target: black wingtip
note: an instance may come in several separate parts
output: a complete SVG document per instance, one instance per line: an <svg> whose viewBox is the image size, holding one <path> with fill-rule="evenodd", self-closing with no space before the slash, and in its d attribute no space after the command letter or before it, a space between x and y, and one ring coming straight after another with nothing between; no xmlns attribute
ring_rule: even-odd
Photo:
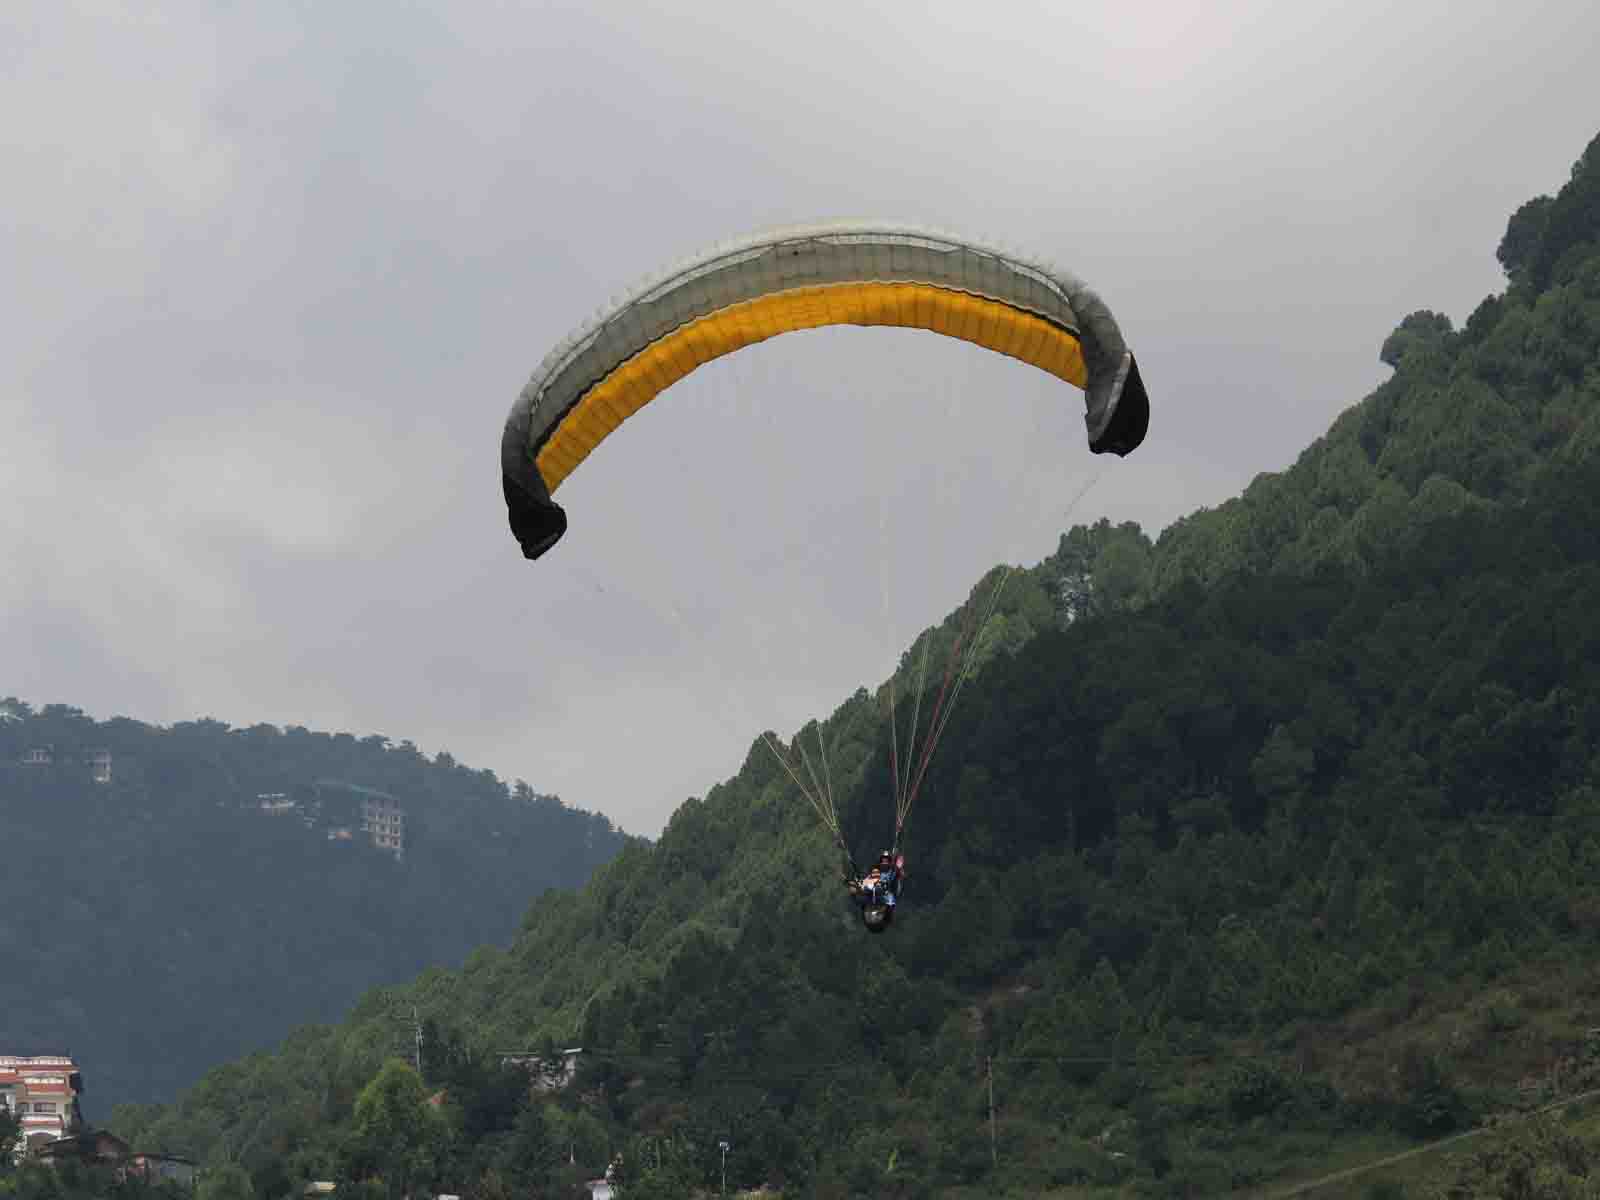
<svg viewBox="0 0 1600 1200"><path fill-rule="evenodd" d="M1097 440L1090 444L1091 451L1097 454L1108 453L1125 456L1137 448L1143 442L1148 430L1150 413L1148 397L1135 359L1130 352L1128 359L1128 370L1122 384L1110 423Z"/></svg>
<svg viewBox="0 0 1600 1200"><path fill-rule="evenodd" d="M524 557L530 560L539 558L558 542L567 530L568 523L564 509L552 500L531 495L508 476L503 476L503 486L511 531L521 547Z"/></svg>

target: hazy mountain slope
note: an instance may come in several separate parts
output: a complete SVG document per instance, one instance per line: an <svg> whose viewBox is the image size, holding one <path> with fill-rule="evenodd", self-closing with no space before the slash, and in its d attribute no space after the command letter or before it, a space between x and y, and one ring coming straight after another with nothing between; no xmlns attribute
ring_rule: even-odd
<svg viewBox="0 0 1600 1200"><path fill-rule="evenodd" d="M63 705L33 710L13 701L0 725L0 862L7 898L0 924L0 1051L71 1050L84 1066L89 1113L106 1118L115 1102L169 1097L211 1065L276 1041L307 1019L332 1019L375 984L404 979L431 963L459 963L477 945L509 939L527 902L548 887L575 887L625 843L609 822L518 786L513 795L488 772L469 771L444 756L429 762L410 745L262 726L238 731L208 720L161 730L124 719L98 723ZM404 861L373 847L359 830L361 792L348 785L386 791L405 808ZM110 782L94 782L90 760L96 751L109 752ZM260 805L299 801L299 808L272 814ZM48 747L50 764L22 761Z"/></svg>

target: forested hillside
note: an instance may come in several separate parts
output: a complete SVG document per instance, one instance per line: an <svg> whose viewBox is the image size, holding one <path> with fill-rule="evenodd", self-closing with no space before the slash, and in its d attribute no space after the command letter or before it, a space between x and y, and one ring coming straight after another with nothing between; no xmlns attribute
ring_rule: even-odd
<svg viewBox="0 0 1600 1200"><path fill-rule="evenodd" d="M1359 574L1385 555L1404 552L1405 541L1434 519L1481 501L1517 503L1551 461L1582 460L1600 447L1600 410L1595 403L1596 251L1600 241L1600 150L1591 142L1559 196L1531 200L1514 214L1496 254L1510 281L1504 293L1485 298L1458 332L1444 314L1424 311L1407 316L1384 343L1379 356L1395 374L1363 402L1351 408L1286 471L1261 475L1240 497L1173 523L1153 547L1129 525L1115 538L1075 530L1048 569L1072 583L1094 568L1098 593L1112 603L1142 603L1191 582L1207 584L1237 573L1311 574L1324 567Z"/></svg>
<svg viewBox="0 0 1600 1200"><path fill-rule="evenodd" d="M1070 530L1052 559L1010 580L907 832L911 874L902 914L886 937L865 936L844 902L835 855L790 778L758 742L735 776L679 809L656 845L632 844L582 889L536 901L511 947L367 996L342 1025L303 1028L278 1050L216 1070L173 1107L120 1110L115 1127L135 1141L243 1164L258 1196L289 1196L309 1177L484 1195L563 1194L618 1153L624 1197L685 1196L696 1189L769 1184L802 1195L926 1196L971 1185L989 1195L1100 1188L1101 1194L1214 1195L1315 1173L1600 1083L1600 967L1600 168L1598 139L1561 193L1519 209L1498 252L1510 282L1458 331L1436 313L1407 316L1380 352L1396 373L1280 475L1261 477L1239 500L1180 522L1152 544L1130 526ZM827 743L844 819L863 847L882 837L892 811L886 693L861 691L804 738ZM561 1042L585 1047L575 1085L537 1094L494 1051ZM1581 1137L1545 1130L1528 1143L1550 1187L1593 1186L1596 1157ZM981 582L968 606L908 651L897 684L900 730L910 727L923 645L938 669L993 581ZM428 1018L421 1079L392 1055L392 1012L408 1004ZM1516 1162L1490 1154L1463 1168L1451 1196L1495 1195ZM1457 998L1462 1016L1426 1023Z"/></svg>
<svg viewBox="0 0 1600 1200"><path fill-rule="evenodd" d="M334 1019L375 985L407 978L430 964L459 964L480 944L508 941L529 901L548 887L576 887L625 843L607 820L454 763L446 753L430 761L408 743L263 726L235 730L209 719L160 729L122 718L100 723L65 705L34 709L12 698L0 723L0 866L7 904L0 911L0 1053L73 1052L84 1067L86 1112L104 1122L116 1102L168 1098L217 1063L275 1042L305 1020ZM360 828L360 800L376 792L392 798L404 813L403 857L376 847ZM96 755L109 779L94 779Z"/></svg>

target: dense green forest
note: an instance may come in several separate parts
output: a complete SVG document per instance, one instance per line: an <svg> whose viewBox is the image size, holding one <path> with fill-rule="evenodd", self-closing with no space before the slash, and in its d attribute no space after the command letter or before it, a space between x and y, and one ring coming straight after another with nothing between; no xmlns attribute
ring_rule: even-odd
<svg viewBox="0 0 1600 1200"><path fill-rule="evenodd" d="M1458 330L1439 313L1408 315L1379 351L1395 373L1280 474L1262 476L1237 500L1179 522L1152 544L1135 526L1074 528L1049 560L1010 579L907 834L911 874L902 914L886 937L864 935L841 894L836 857L790 778L757 741L734 776L678 810L656 844L631 843L581 890L541 896L510 945L367 994L341 1024L304 1026L278 1048L214 1070L173 1105L119 1108L113 1127L137 1144L201 1156L244 1195L291 1196L305 1179L338 1179L372 1196L430 1188L477 1197L571 1194L609 1162L629 1199L763 1185L822 1197L1029 1194L1214 1195L1289 1184L1600 1087L1600 743L1600 138L1559 193L1518 209L1498 250L1509 281ZM1371 1181L1366 1195L1577 1196L1600 1184L1600 1156L1582 1108L1498 1127L1423 1179ZM800 738L827 743L844 819L864 849L883 836L892 810L886 689L859 692ZM901 730L910 725L924 648L938 670L994 581L907 651L895 686ZM540 1091L499 1050L582 1045L572 1085ZM394 1056L394 1012L414 1005L425 1021L416 1067Z"/></svg>
<svg viewBox="0 0 1600 1200"><path fill-rule="evenodd" d="M0 1049L7 1053L72 1052L84 1066L86 1111L104 1122L118 1101L168 1099L216 1063L276 1042L305 1020L335 1020L370 987L409 978L430 964L459 964L481 944L508 941L529 901L548 887L576 887L627 841L605 819L457 764L445 753L430 761L409 743L262 726L238 730L208 719L161 729L123 718L99 722L63 704L35 710L14 698L4 702L0 734L0 864L7 904L0 912ZM393 797L405 812L403 858L376 847L360 832L360 800L373 789ZM101 753L111 778L96 782L92 758Z"/></svg>

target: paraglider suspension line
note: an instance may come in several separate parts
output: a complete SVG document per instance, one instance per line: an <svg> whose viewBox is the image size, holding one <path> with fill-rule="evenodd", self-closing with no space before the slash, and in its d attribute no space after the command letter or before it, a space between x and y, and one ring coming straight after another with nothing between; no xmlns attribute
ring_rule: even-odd
<svg viewBox="0 0 1600 1200"><path fill-rule="evenodd" d="M894 760L895 742L891 735L891 773L895 780L896 814L894 845L896 853L910 812L919 794L935 751L949 722L965 684L973 673L983 633L997 608L1003 589L1015 567L1007 565L993 588L985 605L969 605L964 626L951 651L930 719L928 731L914 769L908 756L906 777L903 785ZM920 715L921 684L919 679L918 701L913 711L911 742L913 753ZM983 609L981 620L974 621L978 607ZM891 712L891 730L895 723ZM924 666L927 646L925 642Z"/></svg>

